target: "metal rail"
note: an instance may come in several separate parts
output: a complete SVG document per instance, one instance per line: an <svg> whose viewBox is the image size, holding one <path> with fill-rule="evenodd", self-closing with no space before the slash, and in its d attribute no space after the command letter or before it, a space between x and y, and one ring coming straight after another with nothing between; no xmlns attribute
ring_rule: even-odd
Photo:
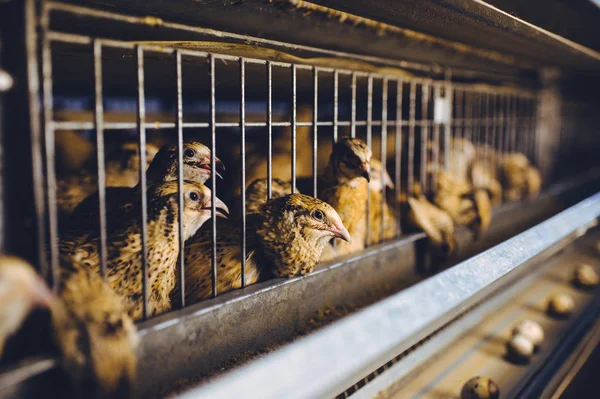
<svg viewBox="0 0 600 399"><path fill-rule="evenodd" d="M180 397L185 398L207 397L216 398L236 397L286 398L312 398L329 397L337 394L397 354L407 349L450 320L466 307L475 302L510 273L516 270L524 263L571 234L595 221L600 214L600 192L537 226L526 231L489 250L398 294L393 296L314 334L284 348L263 359L258 360L207 385L190 391Z"/></svg>

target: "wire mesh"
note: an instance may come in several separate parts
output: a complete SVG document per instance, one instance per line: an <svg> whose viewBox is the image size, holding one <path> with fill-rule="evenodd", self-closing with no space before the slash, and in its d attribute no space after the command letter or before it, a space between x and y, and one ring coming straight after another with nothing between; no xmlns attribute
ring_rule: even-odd
<svg viewBox="0 0 600 399"><path fill-rule="evenodd" d="M136 131L139 148L139 180L141 211L144 317L149 317L148 299L151 294L148 278L148 208L146 166L146 150L148 134L175 131L178 164L183 165L184 137L194 132L208 132L211 152L211 164L215 165L218 152L230 144L223 131L237 132L239 172L241 244L242 257L241 286L246 287L247 222L246 217L246 188L248 181L250 150L259 137L266 137L266 165L267 197L273 196L273 179L282 172L274 167L273 162L281 148L277 146L281 129L289 129L291 188L295 191L301 165L299 155L309 150L310 195L318 195L318 175L327 164L319 156L343 135L364 138L368 146L378 153L383 166L378 178L382 185L380 204L367 202L367 215L372 206L387 207L390 197L400 199L403 193L415 194L417 183L426 195L433 196L437 187L437 173L452 164L455 138L469 141L476 147L476 159L485 161L517 150L534 159L536 152L536 91L453 82L446 76L407 77L399 78L395 75L231 55L169 46L135 43L122 39L61 30L59 25L50 27L49 22L52 12L83 15L135 25L144 24L140 18L47 1L42 16L43 133L46 159L45 169L48 224L47 241L54 284L58 284L58 256L59 224L56 205L55 132L72 131L84 134L91 130L96 138L97 186L99 194L100 262L103 276L109 265L107 231L105 141L121 132ZM56 118L55 97L73 91L85 97L87 87L63 89L64 79L60 74L65 61L60 58L69 51L91 55L93 84L90 96L93 100L93 119L82 120L66 112L61 119ZM107 87L115 73L114 58L107 55L110 51L136 60L136 117L133 121L124 114L114 113L109 117ZM171 112L167 101L168 118L149 108L152 99L147 95L158 84L156 71L151 64L167 58L175 75L160 77L174 83L169 95L174 98ZM215 167L210 170L211 205L212 294L218 296L218 241L216 199L218 190L225 190L225 183L217 185ZM183 211L178 213L179 259L177 267L181 305L186 307L184 221ZM193 106L185 100L188 95L208 106L193 119L186 109ZM383 216L373 227L367 217L367 238L379 228L382 241L386 225ZM183 168L177 170L179 209L184 209ZM400 236L402 222L400 201L394 200L392 208L396 217L396 236ZM436 120L437 107L448 107L449 117L443 120ZM310 120L301 119L300 105L308 105L311 110ZM303 129L310 131L309 145L299 144ZM187 68L205 68L206 74L187 74ZM388 190L385 183L387 171L390 171L394 188ZM198 29L171 23L170 28L182 31ZM226 104L236 103L235 110L227 113ZM220 79L219 73L228 74L229 79Z"/></svg>

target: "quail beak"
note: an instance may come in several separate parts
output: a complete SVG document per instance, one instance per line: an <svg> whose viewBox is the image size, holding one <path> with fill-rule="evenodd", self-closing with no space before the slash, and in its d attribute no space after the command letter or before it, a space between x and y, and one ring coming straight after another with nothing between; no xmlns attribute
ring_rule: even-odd
<svg viewBox="0 0 600 399"><path fill-rule="evenodd" d="M215 157L215 164L216 166L215 171L215 175L220 178L223 179L223 178L220 172L224 173L225 169L225 167L223 163L220 159ZM211 164L209 163L199 163L198 166L199 168L204 169L210 172L211 170ZM210 159L207 161L210 162Z"/></svg>
<svg viewBox="0 0 600 399"><path fill-rule="evenodd" d="M218 198L216 198L216 216L222 218L227 219L229 215L229 210L226 204ZM211 211L212 207L210 203L209 205L201 209Z"/></svg>
<svg viewBox="0 0 600 399"><path fill-rule="evenodd" d="M225 219L227 219L229 215L229 210L225 203L218 198L216 198L216 215L217 217L221 217Z"/></svg>
<svg viewBox="0 0 600 399"><path fill-rule="evenodd" d="M367 181L368 182L370 182L370 167L369 163L362 163L361 165L362 175Z"/></svg>
<svg viewBox="0 0 600 399"><path fill-rule="evenodd" d="M351 243L351 237L348 231L345 227L341 222L337 222L339 223L334 223L330 230L333 233L334 237L339 238L349 243Z"/></svg>
<svg viewBox="0 0 600 399"><path fill-rule="evenodd" d="M219 178L223 179L221 173L224 173L226 169L225 168L224 164L219 158L215 157L216 173L216 174Z"/></svg>

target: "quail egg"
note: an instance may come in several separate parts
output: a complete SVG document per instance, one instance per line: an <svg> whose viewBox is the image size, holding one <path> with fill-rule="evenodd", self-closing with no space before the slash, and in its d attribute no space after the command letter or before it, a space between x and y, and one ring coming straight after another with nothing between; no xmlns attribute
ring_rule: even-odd
<svg viewBox="0 0 600 399"><path fill-rule="evenodd" d="M542 343L544 339L544 332L540 324L534 321L529 319L525 319L516 324L512 332L513 337L519 335L523 335L531 341L535 348L539 347Z"/></svg>
<svg viewBox="0 0 600 399"><path fill-rule="evenodd" d="M461 391L461 399L495 399L499 398L499 388L497 384L489 378L481 376L476 376L465 383Z"/></svg>
<svg viewBox="0 0 600 399"><path fill-rule="evenodd" d="M566 317L571 314L574 308L574 302L573 298L569 295L564 293L554 294L549 300L548 303L548 312L555 316L562 317Z"/></svg>

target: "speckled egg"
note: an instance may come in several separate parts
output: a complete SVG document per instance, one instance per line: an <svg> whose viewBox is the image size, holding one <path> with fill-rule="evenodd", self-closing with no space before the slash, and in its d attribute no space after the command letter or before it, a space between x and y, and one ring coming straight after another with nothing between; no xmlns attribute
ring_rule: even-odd
<svg viewBox="0 0 600 399"><path fill-rule="evenodd" d="M573 278L575 285L582 287L589 288L595 286L600 282L600 278L593 267L588 264L580 264L575 270Z"/></svg>
<svg viewBox="0 0 600 399"><path fill-rule="evenodd" d="M461 399L495 399L499 398L499 388L497 384L488 377L476 376L465 383L461 391Z"/></svg>
<svg viewBox="0 0 600 399"><path fill-rule="evenodd" d="M573 298L569 295L564 293L554 294L549 300L548 303L548 312L553 315L561 317L565 317L571 314L574 308L574 302Z"/></svg>
<svg viewBox="0 0 600 399"><path fill-rule="evenodd" d="M523 335L529 339L533 343L534 347L539 347L542 343L544 339L544 333L543 329L540 324L532 320L525 319L516 324L512 331L513 337L517 335Z"/></svg>

